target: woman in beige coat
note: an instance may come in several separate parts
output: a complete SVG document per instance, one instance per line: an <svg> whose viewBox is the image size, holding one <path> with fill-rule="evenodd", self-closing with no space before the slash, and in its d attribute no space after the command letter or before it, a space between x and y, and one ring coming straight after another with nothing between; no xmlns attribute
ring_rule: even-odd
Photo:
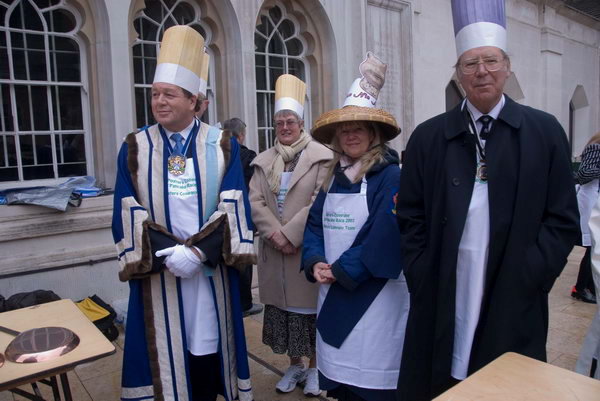
<svg viewBox="0 0 600 401"><path fill-rule="evenodd" d="M278 354L287 353L290 359L290 366L282 379L277 383L276 388L279 392L291 392L297 383L305 381L304 394L316 396L320 394L315 354L317 286L307 281L300 270L302 240L308 212L328 170L328 161L332 159L332 151L312 140L309 134L303 131L303 120L295 111L284 109L275 113L276 142L274 146L258 155L253 162L255 169L250 185L250 199L253 221L260 235L258 266L259 289L261 302L265 304L263 331L263 342ZM308 369L304 368L302 357L310 358Z"/></svg>

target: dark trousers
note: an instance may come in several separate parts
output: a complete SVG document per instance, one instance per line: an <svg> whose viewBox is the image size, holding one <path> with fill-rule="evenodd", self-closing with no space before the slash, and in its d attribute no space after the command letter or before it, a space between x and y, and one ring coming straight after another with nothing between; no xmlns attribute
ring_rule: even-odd
<svg viewBox="0 0 600 401"><path fill-rule="evenodd" d="M251 290L253 271L253 265L247 265L242 270L239 275L240 298L242 311L248 311L252 306L252 295Z"/></svg>
<svg viewBox="0 0 600 401"><path fill-rule="evenodd" d="M218 353L213 354L198 356L188 353L189 370L192 388L192 401L215 401L222 388L221 369Z"/></svg>
<svg viewBox="0 0 600 401"><path fill-rule="evenodd" d="M343 385L332 390L327 390L327 398L333 398L339 401L366 401L366 400L353 392L349 388Z"/></svg>
<svg viewBox="0 0 600 401"><path fill-rule="evenodd" d="M339 383L326 377L319 371L319 378L320 388L327 391L327 397L335 399L339 401L397 401L396 390L381 390L362 388L347 384Z"/></svg>
<svg viewBox="0 0 600 401"><path fill-rule="evenodd" d="M575 287L577 291L581 293L586 289L590 290L595 295L595 287L594 285L591 267L591 247L587 245L585 254L580 264L577 280Z"/></svg>

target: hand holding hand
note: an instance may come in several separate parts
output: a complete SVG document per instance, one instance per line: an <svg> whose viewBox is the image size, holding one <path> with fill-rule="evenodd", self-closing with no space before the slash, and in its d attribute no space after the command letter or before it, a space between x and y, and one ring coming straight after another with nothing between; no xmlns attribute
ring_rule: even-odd
<svg viewBox="0 0 600 401"><path fill-rule="evenodd" d="M332 272L331 265L321 262L317 262L313 267L313 276L319 283L324 284L330 284L336 281L335 277Z"/></svg>
<svg viewBox="0 0 600 401"><path fill-rule="evenodd" d="M298 248L294 247L289 241L288 244L281 249L281 252L287 255L291 255L296 253L298 250Z"/></svg>
<svg viewBox="0 0 600 401"><path fill-rule="evenodd" d="M291 244L287 238L282 232L278 230L273 233L270 238L269 238L275 249L282 251L288 244L291 245Z"/></svg>
<svg viewBox="0 0 600 401"><path fill-rule="evenodd" d="M201 270L202 264L197 255L189 248L179 244L172 247L160 250L155 253L156 257L167 256L164 263L172 274L178 277L185 278L190 278Z"/></svg>

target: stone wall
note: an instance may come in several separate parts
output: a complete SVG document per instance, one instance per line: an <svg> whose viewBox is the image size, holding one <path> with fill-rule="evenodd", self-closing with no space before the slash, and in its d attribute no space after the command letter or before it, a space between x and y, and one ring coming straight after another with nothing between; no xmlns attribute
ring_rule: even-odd
<svg viewBox="0 0 600 401"><path fill-rule="evenodd" d="M236 115L248 123L247 143L250 148L257 149L254 56L254 30L261 8L277 4L298 22L308 53L312 113L308 121L341 104L347 88L358 75L358 67L367 50L372 50L389 64L387 79L378 106L388 109L396 116L404 133L392 143L397 150L402 150L416 125L446 110L445 89L455 77L453 66L456 61L450 0L250 0L203 0L199 3L205 23L211 26L215 38L211 49L217 58L214 72L217 82L216 100L219 121ZM569 119L573 118L573 156L578 155L591 135L600 130L600 22L561 6L562 2L541 0L507 0L508 42L514 75L507 87L508 94L520 102L553 113L568 133ZM40 287L55 287L63 297L79 298L95 292L109 300L126 297L127 285L118 282L114 248L110 234L111 196L85 200L80 208L61 213L30 206L0 206L0 256L0 294L7 295ZM132 21L145 4L143 0L72 0L81 5L86 20L85 31L90 59L89 67L94 172L101 185L110 187L114 181L117 153L124 136L135 128L131 46L136 36ZM569 113L569 102L575 106Z"/></svg>

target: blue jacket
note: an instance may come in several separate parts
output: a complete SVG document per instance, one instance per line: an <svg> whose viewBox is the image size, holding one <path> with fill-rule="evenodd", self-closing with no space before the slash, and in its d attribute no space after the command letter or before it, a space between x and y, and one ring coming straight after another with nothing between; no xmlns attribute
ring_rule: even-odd
<svg viewBox="0 0 600 401"><path fill-rule="evenodd" d="M341 255L332 265L333 272L339 284L350 290L354 290L363 282L371 278L397 278L401 271L400 254L398 246L385 246L398 243L400 234L396 220L394 205L394 198L398 191L400 171L397 154L392 150L386 154L385 162L375 165L367 174L367 202L369 210L369 217L350 248ZM313 282L312 269L315 263L322 262L326 263L323 238L322 215L326 193L321 189L311 208L304 233L302 264L308 279ZM341 170L335 174L330 193L360 193L361 182L352 184Z"/></svg>
<svg viewBox="0 0 600 401"><path fill-rule="evenodd" d="M336 278L320 311L317 327L324 341L334 346L340 346L388 280L398 278L402 270L401 252L399 247L400 233L395 214L395 199L398 189L400 173L397 154L394 150L388 150L384 162L376 165L367 173L367 202L369 214L366 222L360 230L351 247L344 252L332 265L332 271ZM323 209L326 193L321 190L311 208L304 233L302 265L309 281L315 281L312 273L314 264L320 262L327 263L325 256L322 220ZM360 193L361 182L353 184L349 181L342 171L338 169L330 189L330 193Z"/></svg>

